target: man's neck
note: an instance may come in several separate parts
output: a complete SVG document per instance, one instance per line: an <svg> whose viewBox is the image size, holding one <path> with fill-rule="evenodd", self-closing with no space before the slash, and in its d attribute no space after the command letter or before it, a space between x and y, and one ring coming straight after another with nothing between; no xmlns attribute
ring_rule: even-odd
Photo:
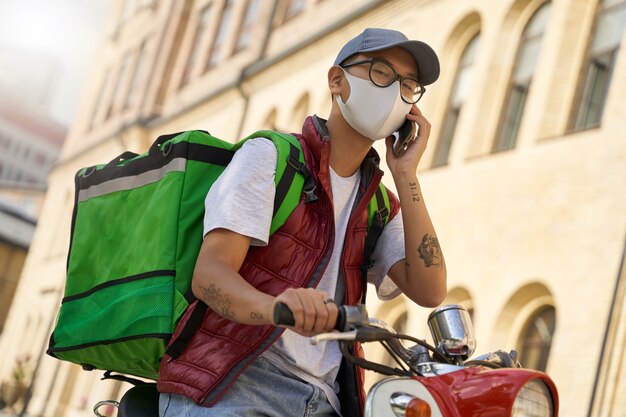
<svg viewBox="0 0 626 417"><path fill-rule="evenodd" d="M330 165L337 174L343 177L348 177L354 174L359 168L362 162L374 143L368 138L366 138L356 132L342 119L335 117L331 114L327 123L327 127L330 135Z"/></svg>

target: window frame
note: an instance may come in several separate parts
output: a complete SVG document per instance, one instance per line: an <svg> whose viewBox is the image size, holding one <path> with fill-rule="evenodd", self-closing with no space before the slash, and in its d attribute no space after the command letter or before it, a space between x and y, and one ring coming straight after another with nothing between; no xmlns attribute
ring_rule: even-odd
<svg viewBox="0 0 626 417"><path fill-rule="evenodd" d="M548 366L552 346L557 326L557 319L556 308L550 304L545 304L532 311L521 330L517 340L518 359L523 367L545 372ZM543 340L537 341L532 338L531 333L537 327L536 324L539 319L545 319L547 314L552 315L548 318L552 321L548 323L549 339L547 342ZM529 349L535 350L540 349L539 358L534 365L527 362Z"/></svg>
<svg viewBox="0 0 626 417"><path fill-rule="evenodd" d="M435 148L431 162L431 169L448 165L450 153L456 132L457 125L465 100L457 106L453 101L453 99L457 90L463 71L470 69L475 65L477 51L474 51L474 56L468 64L463 62L470 47L479 48L481 32L477 31L466 44L460 56L459 65L456 70L454 81L451 89L449 93L448 102L440 133Z"/></svg>
<svg viewBox="0 0 626 417"><path fill-rule="evenodd" d="M193 79L194 71L198 61L201 59L201 52L203 45L203 41L209 27L213 11L213 3L208 3L199 9L193 27L192 25L194 31L188 53L185 60L185 65L182 71L178 84L178 88L181 89L185 87Z"/></svg>
<svg viewBox="0 0 626 417"><path fill-rule="evenodd" d="M603 15L620 8L626 8L626 1L622 1L608 6L604 5L604 0L599 0L595 13L593 27L591 34L588 39L583 66L581 69L574 100L571 107L570 115L567 129L568 133L574 133L597 128L601 126L604 111L609 92L616 61L621 47L621 41L613 49L603 50L598 53L592 51L593 44L596 38L598 26ZM593 69L593 63L598 61L601 57L608 57L608 71L606 72L602 87L598 90L589 91L588 87L592 81L597 81L597 79L590 80L590 74ZM594 121L590 121L581 122L581 118L588 119L591 112L590 106L584 108L583 105L588 102L587 98L599 91L601 92L601 97L599 101L598 106L595 110L597 117Z"/></svg>
<svg viewBox="0 0 626 417"><path fill-rule="evenodd" d="M232 36L232 20L234 16L235 6L235 0L225 0L222 6L219 18L206 59L204 67L204 71L207 71L217 66L226 56L226 49L229 36Z"/></svg>
<svg viewBox="0 0 626 417"><path fill-rule="evenodd" d="M262 0L247 0L240 20L232 53L233 55L247 48L250 44L253 37L252 34L259 12L261 9L261 4Z"/></svg>
<svg viewBox="0 0 626 417"><path fill-rule="evenodd" d="M543 39L549 27L549 19L552 13L550 0L544 2L535 9L530 17L526 22L519 41L513 65L511 69L505 97L501 107L502 108L495 137L492 143L491 153L493 153L515 149L517 144L525 110L527 99L532 87L532 80L534 76L534 69L536 69L539 63L538 56L534 66L531 76L520 80L516 79L515 74L520 65L522 55L527 45L531 45L531 42L539 38L540 45L538 50L540 55L543 45ZM545 7L550 7L548 18L540 34L529 35L528 30L532 22ZM519 98L513 102L515 92L520 93L516 95Z"/></svg>

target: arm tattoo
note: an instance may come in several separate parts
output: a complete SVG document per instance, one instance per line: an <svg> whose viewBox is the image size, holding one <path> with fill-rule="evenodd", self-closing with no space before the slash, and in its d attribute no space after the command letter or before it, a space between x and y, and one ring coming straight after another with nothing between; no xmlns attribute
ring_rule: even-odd
<svg viewBox="0 0 626 417"><path fill-rule="evenodd" d="M228 296L221 294L221 288L216 287L214 284L211 284L207 287L200 287L202 291L203 295L203 301L205 301L208 306L223 317L229 320L234 320L234 314L230 308L231 302Z"/></svg>
<svg viewBox="0 0 626 417"><path fill-rule="evenodd" d="M249 317L255 320L263 320L263 314L258 313L254 312L251 312Z"/></svg>
<svg viewBox="0 0 626 417"><path fill-rule="evenodd" d="M418 249L419 255L424 261L426 267L436 266L439 269L443 268L442 255L438 240L435 236L432 236L427 233L423 236L422 241Z"/></svg>
<svg viewBox="0 0 626 417"><path fill-rule="evenodd" d="M411 189L413 202L418 202L421 200L417 191L417 183L415 182L409 182L409 185L410 189Z"/></svg>

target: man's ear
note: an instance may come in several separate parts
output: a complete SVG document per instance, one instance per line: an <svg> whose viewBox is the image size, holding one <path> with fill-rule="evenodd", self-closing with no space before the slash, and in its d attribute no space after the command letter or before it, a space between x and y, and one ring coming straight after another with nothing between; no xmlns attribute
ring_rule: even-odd
<svg viewBox="0 0 626 417"><path fill-rule="evenodd" d="M338 66L332 66L328 71L328 84L331 94L336 95L341 94L341 84L344 77L343 70Z"/></svg>

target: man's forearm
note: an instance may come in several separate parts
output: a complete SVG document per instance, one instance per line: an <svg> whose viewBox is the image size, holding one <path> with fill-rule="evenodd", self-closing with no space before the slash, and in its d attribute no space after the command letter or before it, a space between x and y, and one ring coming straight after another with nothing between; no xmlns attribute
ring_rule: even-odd
<svg viewBox="0 0 626 417"><path fill-rule="evenodd" d="M208 266L197 266L194 275L193 291L195 296L224 318L244 324L272 324L271 309L274 297L259 291L252 286L228 266L217 262L213 262Z"/></svg>
<svg viewBox="0 0 626 417"><path fill-rule="evenodd" d="M394 177L400 201L404 226L406 261L404 267L404 285L400 287L409 297L426 306L435 306L441 303L446 294L446 267L442 251L433 225L424 202L419 183L415 175L405 175L398 177Z"/></svg>

